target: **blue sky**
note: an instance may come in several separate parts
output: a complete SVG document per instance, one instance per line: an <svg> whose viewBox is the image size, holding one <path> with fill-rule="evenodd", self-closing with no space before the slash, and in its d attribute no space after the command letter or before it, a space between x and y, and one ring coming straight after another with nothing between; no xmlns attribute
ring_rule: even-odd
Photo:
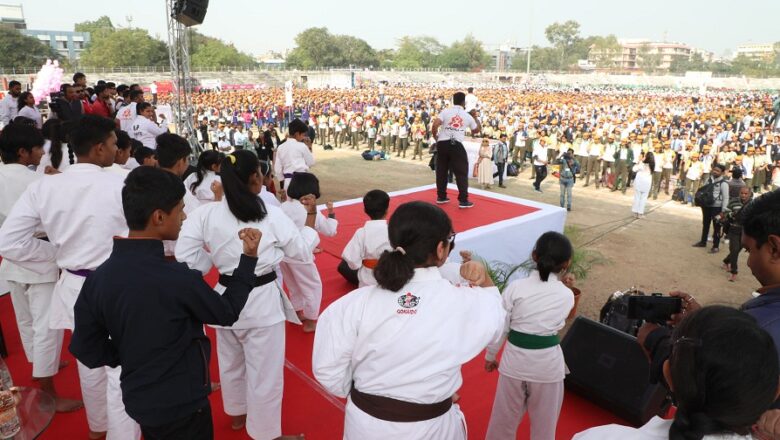
<svg viewBox="0 0 780 440"><path fill-rule="evenodd" d="M720 55L740 44L780 41L780 2L768 0L742 0L738 2L719 0L658 0L648 1L622 0L484 0L480 1L444 0L423 1L419 0L364 1L350 0L300 0L294 3L288 0L211 0L205 22L200 28L201 32L234 43L240 50L259 55L269 50L282 50L294 47L294 36L307 27L325 26L333 33L353 35L364 39L376 48L393 48L398 38L405 35L430 35L447 44L471 33L490 47L512 41L526 46L530 36L534 44L545 45L544 28L550 23L572 19L580 23L582 36L614 34L619 38L646 38L682 42ZM26 0L21 2L29 29L72 30L74 23L108 14L116 25L127 26L127 17L132 17L132 26L148 29L151 34L166 39L165 0L134 0L122 2L99 0L80 0L73 2L58 0ZM18 3L19 0L1 0L5 3Z"/></svg>

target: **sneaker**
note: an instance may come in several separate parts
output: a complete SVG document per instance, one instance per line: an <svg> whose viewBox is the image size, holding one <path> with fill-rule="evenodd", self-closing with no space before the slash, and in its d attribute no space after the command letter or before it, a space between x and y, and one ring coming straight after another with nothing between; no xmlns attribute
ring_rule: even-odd
<svg viewBox="0 0 780 440"><path fill-rule="evenodd" d="M543 191L542 190L538 188L534 188L534 191L539 193L543 193Z"/></svg>
<svg viewBox="0 0 780 440"><path fill-rule="evenodd" d="M436 203L439 204L445 204L450 202L450 199L448 198L440 199L442 198L437 198Z"/></svg>
<svg viewBox="0 0 780 440"><path fill-rule="evenodd" d="M692 247L700 247L702 248L706 247L706 243L704 242L697 242L693 244Z"/></svg>
<svg viewBox="0 0 780 440"><path fill-rule="evenodd" d="M709 253L714 254L719 252L719 248L717 247L713 247L709 252Z"/></svg>
<svg viewBox="0 0 780 440"><path fill-rule="evenodd" d="M567 207L567 211L571 211L572 210L571 207Z"/></svg>
<svg viewBox="0 0 780 440"><path fill-rule="evenodd" d="M459 208L464 209L470 208L474 206L474 203L469 201L465 201L467 202L460 202L459 207Z"/></svg>

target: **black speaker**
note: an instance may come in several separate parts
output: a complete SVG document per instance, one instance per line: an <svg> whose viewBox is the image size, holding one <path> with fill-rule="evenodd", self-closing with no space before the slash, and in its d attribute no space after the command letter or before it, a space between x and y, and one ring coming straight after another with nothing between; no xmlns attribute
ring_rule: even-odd
<svg viewBox="0 0 780 440"><path fill-rule="evenodd" d="M666 389L660 384L649 384L649 362L634 337L603 324L583 317L578 317L562 340L561 345L570 374L566 378L565 383L568 388L612 412L616 415L637 426L643 425L654 416L664 414L669 406Z"/></svg>
<svg viewBox="0 0 780 440"><path fill-rule="evenodd" d="M176 0L172 13L174 19L188 27L191 26L202 24L204 20L208 6L208 0Z"/></svg>

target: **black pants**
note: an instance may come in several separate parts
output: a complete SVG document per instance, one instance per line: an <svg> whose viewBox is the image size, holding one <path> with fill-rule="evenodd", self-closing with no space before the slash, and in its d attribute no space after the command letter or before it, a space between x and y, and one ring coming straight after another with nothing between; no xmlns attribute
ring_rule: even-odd
<svg viewBox="0 0 780 440"><path fill-rule="evenodd" d="M701 207L702 213L702 226L701 241L699 242L706 244L711 224L713 224L713 248L718 248L719 246L721 230L721 223L714 219L721 213L722 209L719 207Z"/></svg>
<svg viewBox="0 0 780 440"><path fill-rule="evenodd" d="M737 275L738 271L738 260L739 254L742 249L741 240L741 227L736 228L732 226L728 233L729 243L729 255L722 261L725 263L730 265L730 273Z"/></svg>
<svg viewBox="0 0 780 440"><path fill-rule="evenodd" d="M456 141L452 142L448 140L437 142L437 149L436 175L437 195L439 199L446 199L447 180L447 175L450 170L454 173L459 193L458 199L462 203L468 202L468 158L464 147L462 143Z"/></svg>
<svg viewBox="0 0 780 440"><path fill-rule="evenodd" d="M498 175L499 185L503 185L504 171L506 164L505 162L500 162L496 164L498 170L496 174L495 172L493 176L494 178Z"/></svg>
<svg viewBox="0 0 780 440"><path fill-rule="evenodd" d="M340 275L351 284L355 286L359 286L358 270L352 270L349 266L346 261L342 259L341 263L338 265L337 270Z"/></svg>
<svg viewBox="0 0 780 440"><path fill-rule="evenodd" d="M534 165L535 173L536 173L536 177L535 181L533 185L537 190L540 190L540 186L542 182L547 176L547 167L545 166L538 166Z"/></svg>
<svg viewBox="0 0 780 440"><path fill-rule="evenodd" d="M159 426L152 427L141 425L141 430L145 440L211 440L214 438L212 417L210 405L209 404L195 412L181 419Z"/></svg>

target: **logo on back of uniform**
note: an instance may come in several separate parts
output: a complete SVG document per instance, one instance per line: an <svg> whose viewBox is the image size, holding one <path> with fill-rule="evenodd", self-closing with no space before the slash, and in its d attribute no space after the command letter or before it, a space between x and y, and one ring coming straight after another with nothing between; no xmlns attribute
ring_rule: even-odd
<svg viewBox="0 0 780 440"><path fill-rule="evenodd" d="M457 116L452 117L450 121L449 126L454 129L458 129L462 127L463 125L463 120L459 115L455 115Z"/></svg>
<svg viewBox="0 0 780 440"><path fill-rule="evenodd" d="M398 304L403 308L397 310L397 314L416 314L417 310L410 310L416 307L419 303L420 298L414 295L410 292L398 297Z"/></svg>

